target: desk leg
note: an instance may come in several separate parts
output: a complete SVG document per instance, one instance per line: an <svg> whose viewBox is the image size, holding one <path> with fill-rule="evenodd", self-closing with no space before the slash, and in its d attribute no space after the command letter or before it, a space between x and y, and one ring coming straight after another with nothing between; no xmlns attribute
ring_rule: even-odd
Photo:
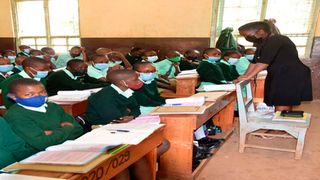
<svg viewBox="0 0 320 180"><path fill-rule="evenodd" d="M221 110L218 114L214 116L213 120L215 125L220 126L223 132L232 128L233 127L234 117L234 109L236 101L237 100L232 100L226 107Z"/></svg>
<svg viewBox="0 0 320 180"><path fill-rule="evenodd" d="M194 124L196 120L196 116L188 117L189 118L183 117L167 117L163 116L160 121L167 124L164 131L164 137L170 141L170 149L166 153L161 156L160 161L159 172L158 174L161 179L192 179L192 162L193 142Z"/></svg>
<svg viewBox="0 0 320 180"><path fill-rule="evenodd" d="M151 168L152 178L154 180L156 180L157 164L157 148L149 152L146 156L147 160L149 164L150 170Z"/></svg>

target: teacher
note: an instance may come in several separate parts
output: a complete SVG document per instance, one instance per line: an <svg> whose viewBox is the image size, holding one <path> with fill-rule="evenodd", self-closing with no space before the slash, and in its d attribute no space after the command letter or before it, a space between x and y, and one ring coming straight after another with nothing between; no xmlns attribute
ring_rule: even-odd
<svg viewBox="0 0 320 180"><path fill-rule="evenodd" d="M249 23L242 26L238 29L241 36L243 36L248 41L253 43L257 48L254 58L253 63L250 64L245 74L239 77L235 82L239 82L243 80L250 80L261 71L267 69L268 74L265 80L264 97L264 102L269 106L275 106L275 111L292 110L292 106L300 105L301 101L312 101L312 92L311 73L309 68L300 61L295 44L286 36L282 35L274 35L271 31L269 24L265 22L258 21Z"/></svg>

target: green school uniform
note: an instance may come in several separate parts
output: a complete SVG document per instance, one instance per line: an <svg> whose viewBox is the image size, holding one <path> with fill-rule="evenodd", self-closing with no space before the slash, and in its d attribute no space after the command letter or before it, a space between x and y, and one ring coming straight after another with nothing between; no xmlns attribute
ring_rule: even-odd
<svg viewBox="0 0 320 180"><path fill-rule="evenodd" d="M181 60L179 66L179 67L181 71L188 70L192 70L197 68L199 66L197 65L192 63L186 60Z"/></svg>
<svg viewBox="0 0 320 180"><path fill-rule="evenodd" d="M87 71L88 76L89 76L96 79L105 78L106 78L107 74L107 70L109 69L101 70L100 70L96 68L92 65L89 65Z"/></svg>
<svg viewBox="0 0 320 180"><path fill-rule="evenodd" d="M33 110L27 109L17 104L13 105L7 112L4 117L14 132L26 142L26 146L29 150L34 151L41 151L50 146L60 144L67 140L72 140L82 135L83 131L82 127L76 122L72 116L64 112L64 110L58 105L54 103L48 102L46 108L46 112L40 112ZM69 126L65 126L61 127L60 122L69 122L73 124L73 127ZM44 131L49 131L49 130L54 132L50 135L46 135Z"/></svg>
<svg viewBox="0 0 320 180"><path fill-rule="evenodd" d="M246 71L250 63L245 57L241 57L235 65L236 67L236 69L239 75L243 75Z"/></svg>
<svg viewBox="0 0 320 180"><path fill-rule="evenodd" d="M212 63L206 60L203 60L199 65L197 69L197 71L200 77L201 81L214 83L217 84L225 84L226 82L226 80L223 73L221 68L216 63Z"/></svg>
<svg viewBox="0 0 320 180"><path fill-rule="evenodd" d="M231 65L227 62L223 60L220 60L220 62L215 63L220 67L222 71L226 81L232 81L239 77L239 75L237 71L235 66L233 65Z"/></svg>
<svg viewBox="0 0 320 180"><path fill-rule="evenodd" d="M9 90L8 87L10 82L16 79L27 78L31 79L31 78L25 71L21 71L20 73L13 75L8 78L2 82L0 83L0 87L2 91L2 96L5 107L8 109L15 103L13 100L8 97L7 98L8 90ZM40 81L45 87L46 81L45 79L38 79L34 78L34 79Z"/></svg>
<svg viewBox="0 0 320 180"><path fill-rule="evenodd" d="M36 152L28 150L25 145L26 145L24 141L18 136L14 133L8 124L4 119L0 117L0 165L0 169L1 169L17 161L19 161L31 155Z"/></svg>
<svg viewBox="0 0 320 180"><path fill-rule="evenodd" d="M66 53L62 53L58 56L57 60L52 60L52 63L57 67L55 68L60 68L65 67L68 61L72 59L76 59L83 60L83 56L81 53L80 56L74 57L71 56L69 52Z"/></svg>
<svg viewBox="0 0 320 180"><path fill-rule="evenodd" d="M0 83L6 79L0 72Z"/></svg>
<svg viewBox="0 0 320 180"><path fill-rule="evenodd" d="M56 95L58 91L73 90L83 90L87 89L103 87L108 85L108 83L105 83L98 80L90 77L87 75L83 78L78 78L74 76L71 72L66 69L55 72L53 72L47 79L47 87L46 85L47 92L49 96Z"/></svg>
<svg viewBox="0 0 320 180"><path fill-rule="evenodd" d="M155 106L159 106L165 104L165 99L161 97L157 87L156 81L152 81L148 84L145 83L143 87L138 90L135 91L133 95L133 96L137 101L140 106L145 106L150 107L150 106L154 107Z"/></svg>
<svg viewBox="0 0 320 180"><path fill-rule="evenodd" d="M20 56L29 57L31 56L27 53L22 51L18 53L17 56L19 57Z"/></svg>
<svg viewBox="0 0 320 180"><path fill-rule="evenodd" d="M135 98L131 96L128 98L121 94L121 90L117 89L117 86L113 85L104 88L96 94L91 95L88 99L87 113L86 114L89 122L94 125L101 124L107 124L114 120L118 119L124 116L132 116L136 117L140 115L140 111L139 107L140 107Z"/></svg>
<svg viewBox="0 0 320 180"><path fill-rule="evenodd" d="M174 78L175 76L176 69L175 68L173 65L173 62L167 59L165 59L161 61L153 64L156 68L157 69L157 73L161 75L166 75L167 73L169 74L168 78Z"/></svg>
<svg viewBox="0 0 320 180"><path fill-rule="evenodd" d="M16 67L18 66L15 66L12 71L13 72L12 75L17 74L21 72L21 70Z"/></svg>

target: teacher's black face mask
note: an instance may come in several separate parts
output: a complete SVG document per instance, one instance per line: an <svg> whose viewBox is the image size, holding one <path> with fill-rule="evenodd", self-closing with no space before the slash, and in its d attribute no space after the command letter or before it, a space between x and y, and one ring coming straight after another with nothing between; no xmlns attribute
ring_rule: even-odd
<svg viewBox="0 0 320 180"><path fill-rule="evenodd" d="M261 43L262 42L262 38L257 38L254 36L246 36L245 39L250 42L257 44Z"/></svg>

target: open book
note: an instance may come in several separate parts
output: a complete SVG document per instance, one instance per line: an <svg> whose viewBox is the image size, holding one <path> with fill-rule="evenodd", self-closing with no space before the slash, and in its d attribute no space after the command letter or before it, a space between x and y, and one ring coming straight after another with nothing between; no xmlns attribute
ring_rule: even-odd
<svg viewBox="0 0 320 180"><path fill-rule="evenodd" d="M58 91L56 95L49 97L49 100L54 102L69 101L69 102L80 101L86 100L90 95L96 93L102 89L103 88L96 88L92 89L83 90L67 91Z"/></svg>

